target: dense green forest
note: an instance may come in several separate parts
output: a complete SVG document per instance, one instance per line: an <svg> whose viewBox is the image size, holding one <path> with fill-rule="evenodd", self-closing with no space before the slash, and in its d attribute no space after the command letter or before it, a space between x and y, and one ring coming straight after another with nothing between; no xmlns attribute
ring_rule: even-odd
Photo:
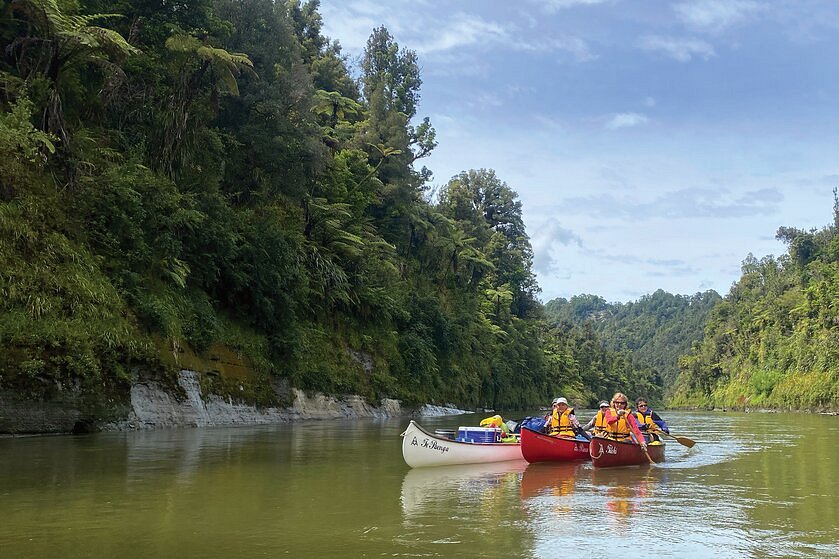
<svg viewBox="0 0 839 559"><path fill-rule="evenodd" d="M553 324L566 324L565 328L571 331L591 332L605 348L628 359L636 372L629 376L627 385L632 386L632 380L640 384L638 393L646 393L651 398L666 396L673 390L679 373L678 360L691 349L693 343L701 341L708 314L722 298L714 290L689 296L671 294L659 290L634 302L620 303L609 303L597 295L578 295L567 300L562 298L549 301L545 306L547 320ZM642 385L645 377L648 385Z"/></svg>
<svg viewBox="0 0 839 559"><path fill-rule="evenodd" d="M416 52L399 45L384 27L373 29L359 62L351 65L338 44L323 35L318 2L255 0L14 0L5 2L0 18L0 390L25 398L52 399L71 392L93 403L126 401L131 384L150 378L171 383L181 367L199 371L205 389L262 405L287 404L284 387L420 403L506 408L534 405L561 394L588 405L619 390L660 400L674 379L673 356L684 353L674 402L683 405L743 404L815 406L837 404L837 224L818 232L782 228L778 235L791 246L787 257L745 262L743 278L712 312L701 342L702 318L717 301L712 292L688 297L657 292L634 303L608 305L595 295L541 305L518 194L490 169L467 170L439 184L421 162L436 146L434 127L420 112L422 76Z"/></svg>
<svg viewBox="0 0 839 559"><path fill-rule="evenodd" d="M834 189L833 223L820 230L807 231L785 226L778 229L776 238L788 244L787 253L777 258L768 256L759 260L750 254L742 264L742 276L722 302L710 312L702 343L695 344L690 353L681 359L677 391L672 401L674 405L708 406L742 408L756 407L817 410L839 408L839 197Z"/></svg>
<svg viewBox="0 0 839 559"><path fill-rule="evenodd" d="M516 192L489 169L463 171L430 195L432 174L418 163L436 147L434 127L418 114L422 81L416 53L397 44L386 28L373 29L357 68L351 68L337 43L322 35L318 1L222 0L159 1L137 0L15 0L5 3L0 22L0 321L0 388L31 398L51 398L71 390L94 401L126 399L130 384L149 375L164 380L188 364L203 373L204 388L266 405L280 403L276 383L329 393L398 398L408 403L432 402L495 407L533 405L564 391L591 401L622 385L629 370L616 371L598 348L578 344L577 334L546 326L531 265L532 253ZM220 354L243 365L233 379L218 364Z"/></svg>

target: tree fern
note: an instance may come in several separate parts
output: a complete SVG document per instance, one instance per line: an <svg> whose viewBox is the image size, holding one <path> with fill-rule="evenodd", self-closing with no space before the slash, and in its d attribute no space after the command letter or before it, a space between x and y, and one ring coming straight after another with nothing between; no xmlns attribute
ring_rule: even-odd
<svg viewBox="0 0 839 559"><path fill-rule="evenodd" d="M97 20L121 17L116 14L73 15L64 13L56 0L13 0L9 7L31 25L30 32L20 35L6 50L17 59L17 66L23 70L25 79L39 74L51 81L51 89L43 120L48 131L53 132L67 145L69 138L65 121L63 102L64 75L68 69L89 64L101 64L112 58L118 59L141 52L132 46L118 33L110 29L90 24ZM29 51L32 46L37 47L37 54L32 55Z"/></svg>
<svg viewBox="0 0 839 559"><path fill-rule="evenodd" d="M213 68L218 83L223 84L232 95L239 96L239 91L237 79L243 70L256 77L252 62L246 54L231 52L221 48L217 48L203 43L191 35L175 34L168 38L165 44L166 48L174 52L193 54Z"/></svg>

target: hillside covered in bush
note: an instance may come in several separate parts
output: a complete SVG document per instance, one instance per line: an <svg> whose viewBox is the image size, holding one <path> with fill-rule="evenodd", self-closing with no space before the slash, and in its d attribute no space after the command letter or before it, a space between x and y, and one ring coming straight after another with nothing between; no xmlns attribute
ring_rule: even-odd
<svg viewBox="0 0 839 559"><path fill-rule="evenodd" d="M788 246L787 253L777 258L768 256L759 260L750 254L742 264L742 276L725 298L709 315L703 341L693 347L691 352L680 360L680 374L673 404L745 408L755 407L821 410L839 408L839 197L834 189L833 223L819 230L804 230L785 226L778 229L776 237Z"/></svg>
<svg viewBox="0 0 839 559"><path fill-rule="evenodd" d="M339 45L323 35L318 1L16 0L4 3L0 27L0 392L47 401L71 394L88 402L92 415L111 413L99 404L126 401L131 386L147 377L172 383L179 368L196 370L205 390L262 405L284 404L282 386L334 394L360 394L371 401L390 396L408 404L441 403L498 408L533 406L561 394L590 405L618 390L661 399L675 378L674 359L700 340L706 313L719 301L713 292L686 297L657 292L634 303L608 305L595 295L541 305L518 193L490 168L466 170L439 183L421 161L437 147L434 126L420 111L422 78L417 53L397 43L385 27L373 29L358 63L351 65ZM769 405L836 403L836 225L816 233L781 229L791 254L777 260L749 261L741 281L712 314L704 339L683 362L676 403L757 401ZM798 380L820 387L803 394Z"/></svg>
<svg viewBox="0 0 839 559"><path fill-rule="evenodd" d="M419 114L421 78L417 54L397 44L386 28L373 29L357 69L351 69L339 45L322 35L318 1L222 0L159 1L17 0L5 3L0 24L0 320L0 388L28 398L49 399L71 392L95 402L126 399L129 385L146 375L170 380L179 367L198 370L207 389L263 404L277 404L276 381L307 390L399 398L408 403L447 402L486 407L522 406L546 401L565 388L592 395L588 358L577 359L574 339L544 327L532 263L532 252L517 194L490 169L468 170L448 180L431 196L431 172L419 164L436 146L433 124ZM621 378L598 366L599 387L616 386Z"/></svg>
<svg viewBox="0 0 839 559"><path fill-rule="evenodd" d="M660 397L672 392L679 372L678 359L690 350L692 344L701 341L708 314L722 298L713 290L689 296L672 294L659 290L634 302L620 303L609 303L598 295L580 295L565 299L555 299L546 304L546 316L549 322L556 324L567 324L566 328L589 331L610 351L618 353L631 363L629 369L637 372L628 375L630 379L639 375L649 379L646 391L652 397Z"/></svg>

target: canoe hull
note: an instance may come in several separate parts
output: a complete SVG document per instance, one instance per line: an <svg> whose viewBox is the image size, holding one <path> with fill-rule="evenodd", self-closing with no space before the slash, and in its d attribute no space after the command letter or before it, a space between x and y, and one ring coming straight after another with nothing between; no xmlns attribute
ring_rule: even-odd
<svg viewBox="0 0 839 559"><path fill-rule="evenodd" d="M521 430L522 457L529 462L565 461L590 460L589 442L571 438L550 436L536 431L523 426Z"/></svg>
<svg viewBox="0 0 839 559"><path fill-rule="evenodd" d="M468 443L455 441L430 433L411 420L403 435L402 448L403 457L408 466L413 468L452 465L498 462L523 459L520 443Z"/></svg>
<svg viewBox="0 0 839 559"><path fill-rule="evenodd" d="M590 444L590 454L594 467L608 467L642 465L650 465L646 454L641 450L640 446L630 442L621 442L594 436ZM663 462L665 445L661 443L652 443L647 446L647 453L654 462Z"/></svg>

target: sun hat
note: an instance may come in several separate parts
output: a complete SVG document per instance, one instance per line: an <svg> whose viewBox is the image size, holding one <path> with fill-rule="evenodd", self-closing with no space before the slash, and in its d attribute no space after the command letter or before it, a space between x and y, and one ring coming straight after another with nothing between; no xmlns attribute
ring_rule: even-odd
<svg viewBox="0 0 839 559"><path fill-rule="evenodd" d="M601 401L598 407L610 407L609 403L605 401Z"/></svg>
<svg viewBox="0 0 839 559"><path fill-rule="evenodd" d="M563 397L557 397L559 398L555 398L552 403L554 405L561 403L563 403L567 405L568 403L567 399Z"/></svg>

